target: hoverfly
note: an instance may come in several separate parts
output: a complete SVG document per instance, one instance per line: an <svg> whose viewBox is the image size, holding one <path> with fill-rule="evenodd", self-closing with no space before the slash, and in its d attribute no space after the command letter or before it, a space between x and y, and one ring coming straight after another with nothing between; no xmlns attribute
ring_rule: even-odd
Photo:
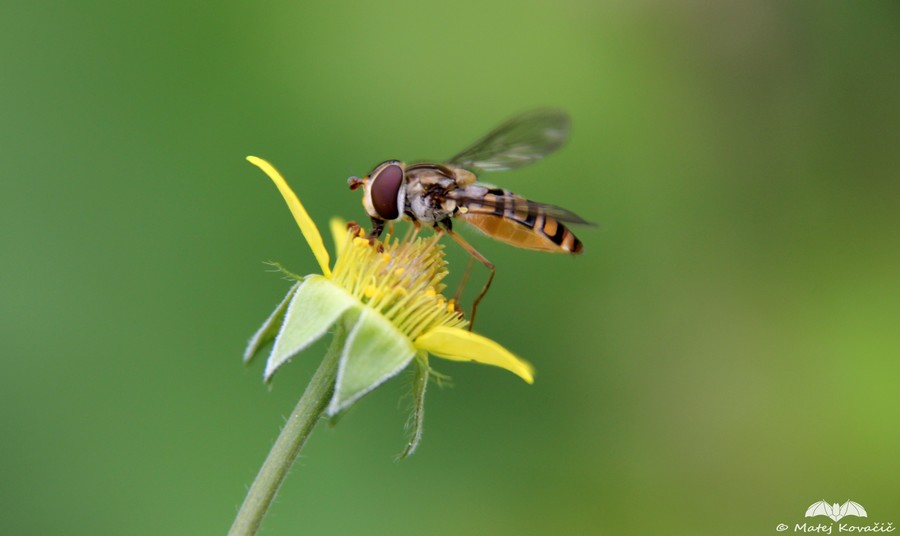
<svg viewBox="0 0 900 536"><path fill-rule="evenodd" d="M347 180L352 190L363 187L363 204L372 221L372 229L368 236L373 240L381 235L387 222L393 222L405 218L413 222L417 230L423 225L430 225L438 232L446 232L471 255L491 271L483 290L473 302L471 319L474 323L475 310L489 288L495 273L495 266L452 229L452 219L466 222L494 239L522 248L547 252L578 254L583 250L582 244L564 224L591 224L571 211L556 206L529 200L510 191L477 182L476 172L510 170L536 162L562 146L568 137L570 121L563 111L542 109L529 112L510 119L464 150L444 163L424 162L409 164L396 160L384 161L363 178L351 177Z"/></svg>

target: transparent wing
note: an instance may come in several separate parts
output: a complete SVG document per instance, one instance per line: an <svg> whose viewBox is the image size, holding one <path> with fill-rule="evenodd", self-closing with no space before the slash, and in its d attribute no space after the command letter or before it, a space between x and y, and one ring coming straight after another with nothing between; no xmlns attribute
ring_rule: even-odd
<svg viewBox="0 0 900 536"><path fill-rule="evenodd" d="M448 196L457 201L460 205L476 212L496 213L495 209L505 209L509 207L524 207L530 212L541 212L564 223L591 226L597 226L592 222L586 220L570 210L554 205L533 201L504 190L495 189L490 191L492 197L476 196L470 196L461 191L453 192Z"/></svg>
<svg viewBox="0 0 900 536"><path fill-rule="evenodd" d="M543 210L545 213L562 222L595 227L595 223L584 219L575 213L562 207L543 203L531 202L531 204Z"/></svg>
<svg viewBox="0 0 900 536"><path fill-rule="evenodd" d="M553 109L539 109L516 116L492 131L483 138L450 159L448 163L454 166L476 170L489 171L511 170L530 164L550 154L564 144L568 137L570 126L569 116L564 111Z"/></svg>

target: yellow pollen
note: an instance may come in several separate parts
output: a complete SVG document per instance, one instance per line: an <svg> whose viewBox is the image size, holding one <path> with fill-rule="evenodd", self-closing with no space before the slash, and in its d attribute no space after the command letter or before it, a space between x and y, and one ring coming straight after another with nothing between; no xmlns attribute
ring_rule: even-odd
<svg viewBox="0 0 900 536"><path fill-rule="evenodd" d="M433 241L418 240L402 241L389 237L385 240L370 240L365 233L348 233L352 246L345 247L339 256L335 271L337 283L348 291L367 307L372 307L412 340L436 326L465 327L468 322L457 312L458 304L455 299L449 303L443 293L445 286L441 281L447 274L442 248Z"/></svg>
<svg viewBox="0 0 900 536"><path fill-rule="evenodd" d="M365 231L360 227L357 232L358 237L361 238L365 236Z"/></svg>

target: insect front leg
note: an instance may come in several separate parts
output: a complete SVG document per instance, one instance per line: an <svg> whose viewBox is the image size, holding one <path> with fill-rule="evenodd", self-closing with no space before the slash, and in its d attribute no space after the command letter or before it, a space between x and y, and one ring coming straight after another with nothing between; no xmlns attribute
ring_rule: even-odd
<svg viewBox="0 0 900 536"><path fill-rule="evenodd" d="M370 217L372 225L372 230L367 234L367 239L371 242L380 237L384 230L386 221L379 218L374 217Z"/></svg>
<svg viewBox="0 0 900 536"><path fill-rule="evenodd" d="M476 312L479 304L486 294L490 286L495 275L495 266L471 245L457 233L453 231L449 219L441 222L443 228L438 228L445 232L474 258L488 268L490 272L488 279L480 293L473 302L470 318L469 331L473 329Z"/></svg>

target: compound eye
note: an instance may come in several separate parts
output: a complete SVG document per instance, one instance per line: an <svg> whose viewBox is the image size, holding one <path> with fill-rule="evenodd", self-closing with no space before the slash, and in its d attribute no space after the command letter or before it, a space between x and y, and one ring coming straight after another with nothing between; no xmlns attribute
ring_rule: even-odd
<svg viewBox="0 0 900 536"><path fill-rule="evenodd" d="M396 220L400 215L400 210L398 196L403 180L403 170L399 165L391 164L383 168L377 175L373 176L371 186L371 196L372 204L379 217L386 220Z"/></svg>

